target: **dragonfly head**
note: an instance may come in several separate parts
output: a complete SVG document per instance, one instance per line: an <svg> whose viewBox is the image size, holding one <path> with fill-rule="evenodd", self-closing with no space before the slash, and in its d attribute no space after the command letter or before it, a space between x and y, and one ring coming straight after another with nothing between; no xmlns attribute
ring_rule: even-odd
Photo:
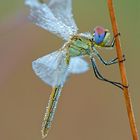
<svg viewBox="0 0 140 140"><path fill-rule="evenodd" d="M94 28L93 38L93 42L98 46L103 47L110 41L110 34L108 30L103 28L104 27L98 26Z"/></svg>

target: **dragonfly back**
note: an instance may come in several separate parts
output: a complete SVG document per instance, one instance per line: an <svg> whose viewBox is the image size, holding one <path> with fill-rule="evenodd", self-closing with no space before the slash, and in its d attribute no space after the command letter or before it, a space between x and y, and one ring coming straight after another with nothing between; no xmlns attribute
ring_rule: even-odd
<svg viewBox="0 0 140 140"><path fill-rule="evenodd" d="M68 55L71 57L81 56L90 55L91 49L93 43L91 39L84 36L78 35L72 37L70 42L68 46Z"/></svg>

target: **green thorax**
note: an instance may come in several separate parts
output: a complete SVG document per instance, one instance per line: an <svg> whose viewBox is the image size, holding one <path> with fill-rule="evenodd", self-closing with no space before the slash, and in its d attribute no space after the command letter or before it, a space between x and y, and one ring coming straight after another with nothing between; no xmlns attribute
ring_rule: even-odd
<svg viewBox="0 0 140 140"><path fill-rule="evenodd" d="M91 39L81 36L74 36L71 40L69 46L69 56L71 57L80 56L89 55L90 53L92 43Z"/></svg>

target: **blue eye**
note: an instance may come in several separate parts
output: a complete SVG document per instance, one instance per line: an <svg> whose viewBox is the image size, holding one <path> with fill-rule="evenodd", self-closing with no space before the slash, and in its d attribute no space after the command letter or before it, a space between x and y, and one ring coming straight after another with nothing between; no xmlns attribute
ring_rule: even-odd
<svg viewBox="0 0 140 140"><path fill-rule="evenodd" d="M103 43L104 37L105 39L106 32L104 28L100 26L96 26L98 27L95 27L94 32L94 39L95 43L100 44L102 41Z"/></svg>
<svg viewBox="0 0 140 140"><path fill-rule="evenodd" d="M100 34L97 32L95 32L94 36L94 40L97 44L101 44L99 43L103 42L105 36L105 32L104 32Z"/></svg>

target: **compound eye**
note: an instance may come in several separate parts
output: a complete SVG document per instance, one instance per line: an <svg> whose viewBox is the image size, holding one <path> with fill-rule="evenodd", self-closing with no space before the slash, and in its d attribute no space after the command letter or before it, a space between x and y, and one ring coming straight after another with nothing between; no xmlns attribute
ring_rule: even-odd
<svg viewBox="0 0 140 140"><path fill-rule="evenodd" d="M102 27L96 27L94 31L94 39L95 43L99 44L102 43L105 37L106 32L104 28Z"/></svg>

